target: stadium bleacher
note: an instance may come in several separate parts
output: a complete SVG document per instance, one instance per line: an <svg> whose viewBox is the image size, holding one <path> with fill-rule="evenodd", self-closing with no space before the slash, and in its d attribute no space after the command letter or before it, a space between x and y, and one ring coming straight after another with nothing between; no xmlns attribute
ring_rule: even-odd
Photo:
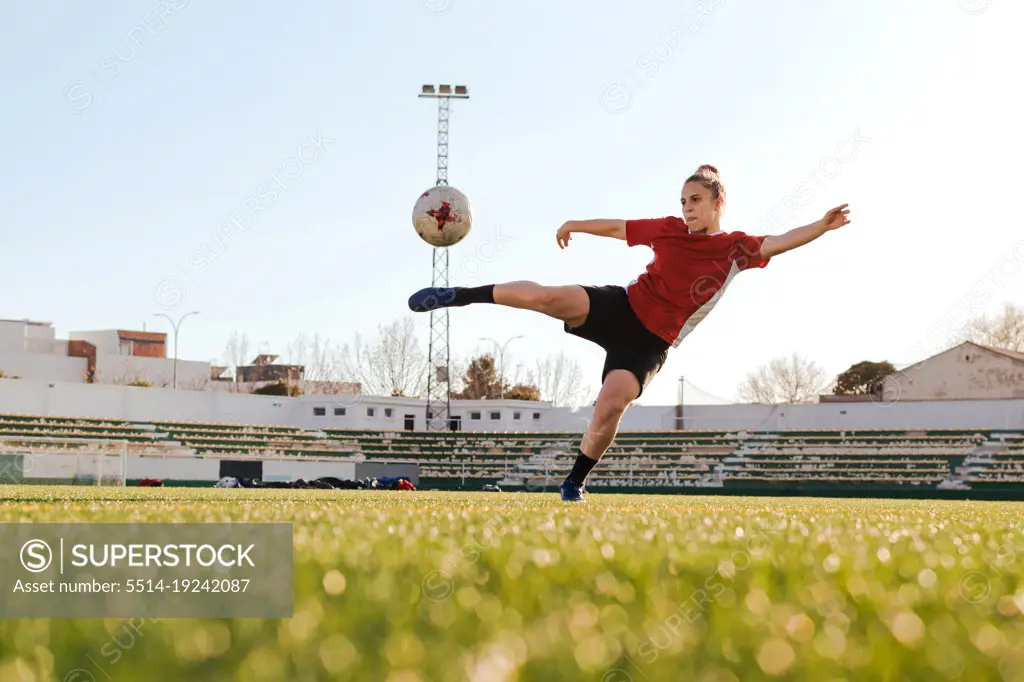
<svg viewBox="0 0 1024 682"><path fill-rule="evenodd" d="M987 487L1024 490L1024 435L983 430L891 430L843 431L733 432L681 431L621 432L587 482L592 489L627 491L633 488L675 490L688 488L802 493L815 489L878 492L906 489L967 490ZM487 484L513 489L560 480L571 465L580 440L580 433L532 432L504 433L459 432L449 433L346 431L329 431L331 438L344 438L368 458L419 464L422 487L478 489Z"/></svg>
<svg viewBox="0 0 1024 682"><path fill-rule="evenodd" d="M298 427L216 423L151 422L159 435L193 450L200 455L283 455L329 457L353 454L353 450L346 450L344 444L313 432L304 431Z"/></svg>
<svg viewBox="0 0 1024 682"><path fill-rule="evenodd" d="M1000 491L1019 496L1024 489L1024 433L1012 431L878 429L843 431L622 431L588 481L590 489L612 492L746 492L752 494L809 494L815 491L841 491L849 494L942 491ZM338 457L385 463L414 463L419 467L420 489L480 489L487 484L510 490L557 485L571 466L582 435L577 432L428 432L325 429L316 431L289 426L158 421L141 423L104 419L0 415L0 440L22 438L73 438L112 439L174 446L197 457L265 456Z"/></svg>
<svg viewBox="0 0 1024 682"><path fill-rule="evenodd" d="M34 438L80 439L102 439L125 440L137 442L146 442L154 439L154 434L141 426L118 420L91 418L77 418L8 414L1 414L0 419L0 439L17 437Z"/></svg>

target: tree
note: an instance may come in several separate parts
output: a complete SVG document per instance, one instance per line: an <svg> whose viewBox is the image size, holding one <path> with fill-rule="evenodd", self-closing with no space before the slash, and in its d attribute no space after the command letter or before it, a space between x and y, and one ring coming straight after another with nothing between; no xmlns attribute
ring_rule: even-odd
<svg viewBox="0 0 1024 682"><path fill-rule="evenodd" d="M460 358L454 356L450 358L450 364L449 368L450 376L450 383L449 388L453 397L462 393L465 389L465 378L470 364L473 358L470 354Z"/></svg>
<svg viewBox="0 0 1024 682"><path fill-rule="evenodd" d="M895 366L886 361L881 362L863 361L853 365L837 377L834 391L834 395L869 395L879 393L882 389L882 381L884 377L897 371Z"/></svg>
<svg viewBox="0 0 1024 682"><path fill-rule="evenodd" d="M299 365L304 368L303 377L308 382L317 382L332 383L341 381L342 350L336 345L332 343L329 338L321 337L319 333L310 338L301 333L286 347L286 364Z"/></svg>
<svg viewBox="0 0 1024 682"><path fill-rule="evenodd" d="M827 375L819 366L796 353L786 357L776 357L755 372L750 373L737 389L740 400L751 403L774 404L784 403L788 404L812 402L828 385Z"/></svg>
<svg viewBox="0 0 1024 682"><path fill-rule="evenodd" d="M317 333L310 337L301 332L295 339L286 346L286 363L303 367L302 380L299 382L304 395L326 395L357 394L362 391L358 381L346 381L346 365L343 348L328 338Z"/></svg>
<svg viewBox="0 0 1024 682"><path fill-rule="evenodd" d="M471 360L463 376L463 389L451 396L454 398L464 400L501 399L502 387L497 375L494 357L489 354L485 354Z"/></svg>
<svg viewBox="0 0 1024 682"><path fill-rule="evenodd" d="M961 332L961 341L971 341L980 345L1019 352L1024 352L1024 309L1007 302L1001 314L997 314L990 317L982 314L974 317L965 324Z"/></svg>
<svg viewBox="0 0 1024 682"><path fill-rule="evenodd" d="M367 345L358 333L353 342L345 345L340 350L338 364L339 373L345 380L359 383L363 393L373 395L396 395L410 397L420 397L425 394L428 366L428 360L416 338L416 325L410 316L386 325L378 325L378 337Z"/></svg>
<svg viewBox="0 0 1024 682"><path fill-rule="evenodd" d="M507 399L513 400L536 401L540 401L541 397L540 390L536 386L527 384L519 383L506 390L504 396Z"/></svg>
<svg viewBox="0 0 1024 682"><path fill-rule="evenodd" d="M503 387L497 374L495 358L489 354L484 354L470 360L461 376L460 386L461 390L452 392L452 398L467 400L512 399L537 401L541 400L540 388L527 382L517 381L515 385L511 386L506 382Z"/></svg>
<svg viewBox="0 0 1024 682"><path fill-rule="evenodd" d="M527 374L527 382L540 388L541 399L550 402L555 406L579 406L592 402L592 391L585 383L579 362L562 352L556 355L549 355L536 361L534 369Z"/></svg>
<svg viewBox="0 0 1024 682"><path fill-rule="evenodd" d="M240 334L236 331L231 334L225 348L224 355L224 360L226 364L230 369L233 377L237 377L237 367L247 364L250 360L250 342L246 334Z"/></svg>

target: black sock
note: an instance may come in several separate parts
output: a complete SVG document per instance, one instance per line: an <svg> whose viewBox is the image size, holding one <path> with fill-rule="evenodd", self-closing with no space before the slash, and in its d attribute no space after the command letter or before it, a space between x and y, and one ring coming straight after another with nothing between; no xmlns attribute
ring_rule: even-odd
<svg viewBox="0 0 1024 682"><path fill-rule="evenodd" d="M581 449L577 449L577 457L572 469L567 478L568 480L581 485L584 483L586 478L597 463L598 461L586 456Z"/></svg>
<svg viewBox="0 0 1024 682"><path fill-rule="evenodd" d="M463 305L477 303L494 303L494 296L493 294L495 285L492 284L475 287L456 287L453 305Z"/></svg>

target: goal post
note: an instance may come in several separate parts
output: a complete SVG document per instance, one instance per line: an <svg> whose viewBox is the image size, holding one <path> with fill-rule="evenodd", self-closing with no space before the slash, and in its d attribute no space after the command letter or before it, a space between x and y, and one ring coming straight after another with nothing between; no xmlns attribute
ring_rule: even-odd
<svg viewBox="0 0 1024 682"><path fill-rule="evenodd" d="M128 440L68 438L37 436L0 436L0 484L32 484L113 486L122 487L127 485Z"/></svg>

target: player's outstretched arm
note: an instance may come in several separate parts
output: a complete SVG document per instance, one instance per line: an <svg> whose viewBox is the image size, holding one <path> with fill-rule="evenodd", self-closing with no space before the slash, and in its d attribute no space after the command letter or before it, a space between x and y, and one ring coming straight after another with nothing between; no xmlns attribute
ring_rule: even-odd
<svg viewBox="0 0 1024 682"><path fill-rule="evenodd" d="M573 233L582 233L624 240L626 239L626 221L618 219L589 219L591 220L568 221L561 226L557 232L556 237L559 247L564 249L568 244Z"/></svg>
<svg viewBox="0 0 1024 682"><path fill-rule="evenodd" d="M810 224L795 228L781 235L770 235L763 240L760 253L761 258L766 260L774 256L807 244L829 231L836 229L850 223L848 204L843 204L827 212L822 219Z"/></svg>

